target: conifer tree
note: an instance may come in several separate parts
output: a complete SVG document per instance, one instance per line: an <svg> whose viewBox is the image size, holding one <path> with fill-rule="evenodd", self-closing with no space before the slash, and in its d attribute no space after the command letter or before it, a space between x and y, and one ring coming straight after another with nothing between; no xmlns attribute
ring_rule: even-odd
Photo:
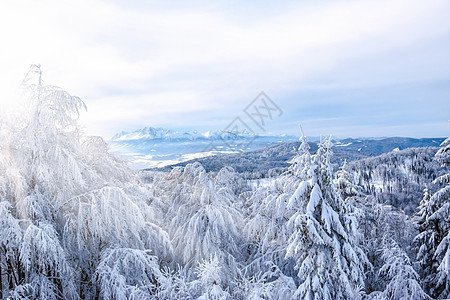
<svg viewBox="0 0 450 300"><path fill-rule="evenodd" d="M340 169L337 173L337 177L334 181L334 183L337 189L341 196L344 200L348 198L349 197L360 196L364 195L362 187L359 186L355 184L353 178L352 180L351 175L346 169L347 163L345 160L344 162Z"/></svg>
<svg viewBox="0 0 450 300"><path fill-rule="evenodd" d="M409 258L407 255L395 241L391 240L384 242L381 258L383 263L378 273L384 284L383 291L374 292L368 295L367 299L371 300L380 299L378 300L391 299L414 299L416 300L431 299L422 289L420 285L419 275L415 271Z"/></svg>
<svg viewBox="0 0 450 300"><path fill-rule="evenodd" d="M327 139L320 143L318 151L310 168L311 179L310 183L312 188L308 196L308 203L304 213L296 216L292 222L296 226L296 230L290 238L286 256L293 256L297 260L298 276L300 283L293 298L298 299L353 299L359 288L364 286L364 265L368 260L357 244L357 228L356 219L350 215L350 208L342 199L337 192L332 182L332 171L330 162L331 152L331 141Z"/></svg>
<svg viewBox="0 0 450 300"><path fill-rule="evenodd" d="M420 264L422 271L423 282L425 289L431 296L439 298L446 298L450 297L450 172L437 178L434 182L444 186L432 195L425 191L424 196L417 213L419 234L416 236L415 241L418 245L419 249L417 258ZM450 138L447 138L441 145L435 156L436 159L444 166L450 166Z"/></svg>

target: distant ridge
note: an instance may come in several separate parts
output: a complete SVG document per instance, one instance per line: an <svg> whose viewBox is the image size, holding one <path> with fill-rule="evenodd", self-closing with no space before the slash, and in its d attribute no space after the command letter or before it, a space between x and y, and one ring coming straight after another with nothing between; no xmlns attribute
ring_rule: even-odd
<svg viewBox="0 0 450 300"><path fill-rule="evenodd" d="M298 142L288 142L241 153L217 155L195 159L167 166L159 170L167 171L177 166L184 166L189 163L197 161L201 163L207 171L218 171L225 166L231 166L238 172L259 172L268 176L267 172L271 170L279 173L285 170L289 164L289 162L295 155L300 143ZM412 148L432 147L434 152L446 138L423 138L419 139L403 137L392 137L378 140L362 140L349 138L337 141L334 141L332 162L337 165L341 165L344 160L348 162L376 156L396 150L402 150ZM312 154L317 150L317 142L309 142Z"/></svg>
<svg viewBox="0 0 450 300"><path fill-rule="evenodd" d="M146 127L141 129L128 132L124 131L116 134L108 141L111 146L111 150L128 160L130 168L137 169L159 168L188 161L204 159L205 164L220 166L221 160L220 155L233 154L235 158L240 157L250 157L245 154L262 149L276 149L274 154L265 158L268 162L256 157L249 159L256 164L253 168L257 168L270 164L271 159L275 156L281 167L291 157L299 137L283 135L259 135L246 131L239 132L231 131L208 131L204 132L175 130L151 127ZM437 147L445 138L425 138L419 139L404 137L389 137L387 138L357 138L333 139L336 160L344 157L348 160L364 158L396 150L401 150L413 147ZM315 145L321 137L308 137L308 141ZM243 162L241 166L235 166L241 169L247 164ZM205 158L211 156L211 162ZM266 148L271 146L276 148Z"/></svg>
<svg viewBox="0 0 450 300"><path fill-rule="evenodd" d="M179 131L161 128L146 127L144 128L129 132L122 131L111 138L111 141L115 142L119 142L145 140L186 140L190 141L197 140L206 140L229 139L239 139L257 136L257 134L249 132L245 130L239 132L231 131L209 131L202 133L195 131Z"/></svg>

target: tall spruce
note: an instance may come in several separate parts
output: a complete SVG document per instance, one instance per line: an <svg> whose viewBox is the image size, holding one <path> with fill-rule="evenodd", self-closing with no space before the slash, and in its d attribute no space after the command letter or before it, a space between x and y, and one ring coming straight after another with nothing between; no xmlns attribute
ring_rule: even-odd
<svg viewBox="0 0 450 300"><path fill-rule="evenodd" d="M321 142L308 172L311 177L309 181L310 189L306 208L302 214L298 214L292 221L296 228L290 239L286 256L293 256L297 260L298 276L300 283L292 299L354 299L360 289L364 284L364 265L367 259L357 243L357 221L351 214L351 208L345 203L336 190L332 181L332 171L330 160L332 154L330 138Z"/></svg>
<svg viewBox="0 0 450 300"><path fill-rule="evenodd" d="M416 236L415 241L419 248L418 254L417 258L421 267L421 273L425 290L432 296L438 298L446 298L450 297L450 172L435 179L433 183L441 184L443 187L432 195L426 191L419 207L418 218L418 230L421 232ZM450 138L447 138L441 145L435 156L436 159L444 166L450 166Z"/></svg>

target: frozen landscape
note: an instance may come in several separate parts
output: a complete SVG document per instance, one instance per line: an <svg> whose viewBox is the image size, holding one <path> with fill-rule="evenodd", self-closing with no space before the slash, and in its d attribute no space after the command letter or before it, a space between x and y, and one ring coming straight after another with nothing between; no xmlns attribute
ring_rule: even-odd
<svg viewBox="0 0 450 300"><path fill-rule="evenodd" d="M80 133L77 118L86 105L80 99L57 87L42 84L40 66L32 66L20 88L23 102L19 116L1 121L0 168L0 296L4 299L370 299L412 299L447 298L449 294L450 237L449 218L450 138L411 139L402 138L333 141L330 136L312 143L303 135L298 142L287 142L236 154L223 153L162 168L133 171L121 160L109 152L109 145L101 138ZM189 143L213 139L216 134L198 135L147 128L142 131L118 134L111 140L112 144L123 142L129 147L151 151L160 144L174 152ZM196 153L199 145L186 148ZM268 145L282 137L272 137Z"/></svg>
<svg viewBox="0 0 450 300"><path fill-rule="evenodd" d="M217 164L214 169L230 165L241 170L243 160L253 159L249 167L265 170L276 167L269 164L273 161L283 162L286 167L289 160L293 157L298 146L299 137L284 135L260 135L226 131L208 131L204 133L172 131L167 129L146 127L129 133L125 132L118 133L108 140L112 152L126 161L129 167L136 170L145 169L168 169L174 165L181 165L185 162L191 162L198 160L203 163L208 171L211 163ZM349 161L374 156L393 151L417 147L438 147L444 139L440 138L427 138L419 139L395 137L397 138L385 138L333 139L335 156L334 158L341 162L345 160ZM320 141L320 137L308 138L314 150ZM271 153L270 157L262 153ZM222 154L233 154L226 156ZM214 147L209 147L212 143ZM210 156L220 156L211 158Z"/></svg>
<svg viewBox="0 0 450 300"><path fill-rule="evenodd" d="M450 300L450 0L241 1L45 0L1 0L0 5L0 300Z"/></svg>

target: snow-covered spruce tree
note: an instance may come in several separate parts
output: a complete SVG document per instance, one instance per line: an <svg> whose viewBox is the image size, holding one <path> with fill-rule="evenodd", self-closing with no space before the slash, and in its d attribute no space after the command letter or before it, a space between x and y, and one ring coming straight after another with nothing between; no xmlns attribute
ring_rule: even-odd
<svg viewBox="0 0 450 300"><path fill-rule="evenodd" d="M417 212L419 234L414 238L419 247L418 258L422 271L423 282L425 289L432 296L438 298L450 298L450 172L437 178L434 182L445 186L430 196L427 190ZM447 138L441 145L440 149L436 153L435 157L443 166L450 166L450 138Z"/></svg>
<svg viewBox="0 0 450 300"><path fill-rule="evenodd" d="M286 223L294 214L298 214L306 205L306 196L309 186L308 181L311 177L308 173L311 166L311 157L306 136L303 135L300 139L302 142L299 147L297 155L293 158L287 172L277 179L270 185L257 188L247 200L249 208L249 216L246 228L247 232L251 236L259 241L264 245L285 246L291 233L286 231Z"/></svg>
<svg viewBox="0 0 450 300"><path fill-rule="evenodd" d="M416 299L414 300L431 299L422 289L419 282L420 280L419 276L412 266L412 264L408 256L395 241L391 240L383 242L384 246L381 255L381 257L383 264L378 273L379 277L382 278L384 284L383 291L377 291L368 295L367 300L373 300L377 299L381 300L388 299Z"/></svg>
<svg viewBox="0 0 450 300"><path fill-rule="evenodd" d="M308 173L311 165L312 159L310 152L310 147L308 143L307 138L303 133L300 139L301 143L297 151L297 153L291 161L291 163L286 172L280 176L276 182L275 187L280 190L284 193L290 193L292 194L295 189L298 188L298 183L302 181L308 180L310 177Z"/></svg>
<svg viewBox="0 0 450 300"><path fill-rule="evenodd" d="M305 179L309 170L309 167L311 163L310 147L308 143L307 138L303 133L300 139L301 143L298 149L297 154L292 160L292 165L288 168L288 172L291 172L295 176L300 179Z"/></svg>
<svg viewBox="0 0 450 300"><path fill-rule="evenodd" d="M386 264L382 255L385 249L391 247L391 241L395 243L404 252L409 256L414 256L411 246L411 242L417 233L414 228L414 222L402 211L392 206L378 203L372 195L363 197L350 197L345 200L349 203L356 209L355 213L358 223L358 230L361 235L359 246L364 250L371 265L366 274L365 291L369 294L375 291L383 291L386 285L385 278L381 276L379 270Z"/></svg>
<svg viewBox="0 0 450 300"><path fill-rule="evenodd" d="M286 189L292 189L294 186L295 191L291 194L286 206L287 214L286 213L287 219L291 219L294 215L305 212L305 208L308 202L308 193L311 192L312 184L311 180L313 176L312 168L313 164L311 155L309 151L310 149L306 136L302 135L301 140L302 142L298 150L298 154L294 158L291 165L288 170L288 173L291 173L296 180L287 180ZM288 187L290 184L292 187Z"/></svg>
<svg viewBox="0 0 450 300"><path fill-rule="evenodd" d="M311 176L310 184L312 188L308 196L309 201L304 214L298 214L289 221L297 228L290 238L286 256L294 257L297 263L298 275L300 283L293 297L295 299L354 299L359 289L364 286L364 269L367 259L357 243L357 221L351 214L351 209L342 199L334 187L332 180L332 171L330 163L331 151L331 142L328 138L319 144L318 151L308 172Z"/></svg>
<svg viewBox="0 0 450 300"><path fill-rule="evenodd" d="M344 162L340 169L337 173L337 177L334 181L334 183L340 195L344 200L350 197L360 196L364 195L362 187L359 186L354 183L354 180L351 175L346 169L347 163L345 160Z"/></svg>
<svg viewBox="0 0 450 300"><path fill-rule="evenodd" d="M282 280L283 276L290 276L295 277L295 264L293 258L285 256L286 246L293 231L292 226L288 226L288 220L294 215L304 211L307 202L306 197L310 188L308 181L309 177L308 172L311 165L311 156L309 152L309 146L307 142L306 136L302 136L300 140L302 141L296 156L292 159L292 163L287 172L267 185L256 187L254 191L248 198L246 202L247 211L246 220L247 225L245 229L248 241L248 264L244 273L252 278L268 278L263 274L275 274L271 269L274 264L280 271L278 278Z"/></svg>

